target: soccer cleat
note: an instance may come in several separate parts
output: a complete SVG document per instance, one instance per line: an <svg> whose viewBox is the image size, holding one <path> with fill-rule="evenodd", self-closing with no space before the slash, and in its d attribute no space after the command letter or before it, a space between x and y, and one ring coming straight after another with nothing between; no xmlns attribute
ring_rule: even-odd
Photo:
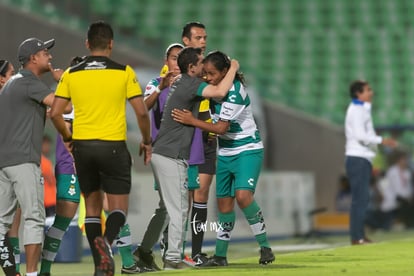
<svg viewBox="0 0 414 276"><path fill-rule="evenodd" d="M139 246L138 246L136 250L133 253L134 258L137 263L138 266L144 271L160 271L161 269L159 268L155 262L154 257L152 253L152 251L146 252Z"/></svg>
<svg viewBox="0 0 414 276"><path fill-rule="evenodd" d="M115 266L114 262L111 248L106 240L102 237L99 236L95 238L94 243L95 247L100 255L101 256L100 263L96 268L97 269L96 273L97 275L112 276L114 275Z"/></svg>
<svg viewBox="0 0 414 276"><path fill-rule="evenodd" d="M207 267L224 266L228 266L227 258L225 257L224 257L213 255L212 257L208 258L208 260L204 263L198 266L203 267Z"/></svg>
<svg viewBox="0 0 414 276"><path fill-rule="evenodd" d="M137 264L138 263L133 264L132 266L128 267L122 266L121 270L121 274L137 274L143 272L144 272Z"/></svg>
<svg viewBox="0 0 414 276"><path fill-rule="evenodd" d="M259 264L266 265L269 263L272 263L275 259L275 257L271 249L272 248L265 247L261 247L260 251L260 255Z"/></svg>
<svg viewBox="0 0 414 276"><path fill-rule="evenodd" d="M190 257L186 255L184 255L184 257L182 261L183 262L189 266L191 267L195 267L196 266L196 262Z"/></svg>
<svg viewBox="0 0 414 276"><path fill-rule="evenodd" d="M208 261L208 259L207 254L203 253L199 253L197 254L192 258L195 263L195 266L200 266L204 263Z"/></svg>

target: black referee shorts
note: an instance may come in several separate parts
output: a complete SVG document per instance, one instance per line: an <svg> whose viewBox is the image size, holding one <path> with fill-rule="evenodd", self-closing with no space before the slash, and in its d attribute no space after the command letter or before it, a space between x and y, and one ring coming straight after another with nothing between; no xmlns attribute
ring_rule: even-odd
<svg viewBox="0 0 414 276"><path fill-rule="evenodd" d="M198 165L198 169L199 173L204 174L215 175L216 173L217 152L217 138L213 139L205 139L203 143L204 149L204 154L205 162L202 164Z"/></svg>
<svg viewBox="0 0 414 276"><path fill-rule="evenodd" d="M81 191L86 194L96 191L100 189L109 194L129 194L131 189L131 157L125 141L113 141L91 140L75 140L73 143L73 152L75 164Z"/></svg>

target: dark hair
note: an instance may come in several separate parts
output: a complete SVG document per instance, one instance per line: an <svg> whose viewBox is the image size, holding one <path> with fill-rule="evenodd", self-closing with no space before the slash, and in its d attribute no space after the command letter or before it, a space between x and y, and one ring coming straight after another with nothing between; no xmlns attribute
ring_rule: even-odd
<svg viewBox="0 0 414 276"><path fill-rule="evenodd" d="M365 86L368 85L368 82L360 80L355 80L357 81L352 82L350 86L350 96L352 99L356 99L358 98L357 94L359 94L363 92Z"/></svg>
<svg viewBox="0 0 414 276"><path fill-rule="evenodd" d="M228 70L229 69L231 65L231 61L230 59L227 55L220 51L213 51L208 53L206 57L204 58L203 63L204 64L208 62L212 63L214 67L218 70L222 72L226 69ZM239 81L245 86L245 80L243 75L241 72L237 72L235 78L235 79Z"/></svg>
<svg viewBox="0 0 414 276"><path fill-rule="evenodd" d="M70 67L74 66L80 63L86 59L86 56L75 56L75 58L74 56L70 62Z"/></svg>
<svg viewBox="0 0 414 276"><path fill-rule="evenodd" d="M91 50L103 50L107 48L111 40L113 40L114 35L112 27L109 24L102 21L97 21L99 22L92 23L89 27L87 34L88 43Z"/></svg>
<svg viewBox="0 0 414 276"><path fill-rule="evenodd" d="M181 73L188 73L188 68L189 64L196 65L199 59L199 56L202 55L202 48L186 47L185 48L181 50L178 54L178 56L177 63L180 69Z"/></svg>
<svg viewBox="0 0 414 276"><path fill-rule="evenodd" d="M182 44L178 43L172 43L174 44L170 44L167 48L165 52L165 58L167 59L169 56L172 50L173 49L177 48L182 49L185 47Z"/></svg>
<svg viewBox="0 0 414 276"><path fill-rule="evenodd" d="M200 28L205 29L205 25L199 22L189 22L183 27L182 34L182 38L184 37L188 37L186 38L191 39L191 30L193 27L197 27Z"/></svg>
<svg viewBox="0 0 414 276"><path fill-rule="evenodd" d="M5 60L0 60L0 75L4 77L6 76L6 73L8 69L9 61Z"/></svg>

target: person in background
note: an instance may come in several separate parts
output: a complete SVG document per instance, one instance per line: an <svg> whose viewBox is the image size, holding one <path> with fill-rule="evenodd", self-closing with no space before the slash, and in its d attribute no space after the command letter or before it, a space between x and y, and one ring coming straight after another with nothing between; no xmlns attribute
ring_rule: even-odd
<svg viewBox="0 0 414 276"><path fill-rule="evenodd" d="M80 199L80 191L79 184L75 170L73 156L68 150L63 141L62 137L58 133L56 140L55 163L56 188L53 197L56 203L56 211L53 223L46 232L42 251L40 272L40 276L51 276L51 267L55 259L64 235L77 211ZM74 110L68 114L63 114L65 124L68 129L72 129L73 118ZM82 57L74 57L71 61L70 66L74 66L83 60Z"/></svg>
<svg viewBox="0 0 414 276"><path fill-rule="evenodd" d="M192 249L191 258L195 265L199 266L207 261L207 255L201 251L204 237L203 225L205 225L207 220L207 206L210 188L213 178L216 173L217 147L217 138L214 134L207 131L202 131L202 145L197 148L192 148L192 151L203 151L203 162L191 164L189 169L190 175L198 175L198 185L189 185L190 205L191 209L190 220L192 224L191 230L192 236ZM189 22L182 28L182 40L185 46L190 47L201 48L204 54L207 46L207 35L205 25L199 22ZM204 99L200 104L199 113L198 118L207 122L211 122L210 112L212 112L212 106L209 99Z"/></svg>
<svg viewBox="0 0 414 276"><path fill-rule="evenodd" d="M133 69L127 65L120 64L110 59L114 44L114 35L112 27L107 22L99 21L91 24L88 29L86 45L91 54L77 65L65 71L57 87L55 100L50 113L53 124L62 136L64 142L72 142L72 150L81 191L84 195L86 211L85 226L87 238L93 255L95 274L110 276L114 275L115 267L111 246L121 228L125 224L127 216L131 186L131 157L126 144L127 127L126 122L126 100L130 103L135 113L142 137L139 152L144 154L144 165L150 162L152 152L149 115L142 96L142 92ZM67 128L62 117L63 110L71 100L75 113L74 117L73 132ZM102 233L101 220L100 216L103 208L103 192L107 193L109 214L106 221L105 233Z"/></svg>
<svg viewBox="0 0 414 276"><path fill-rule="evenodd" d="M1 90L7 81L15 74L15 70L13 64L6 60L0 60L0 90Z"/></svg>
<svg viewBox="0 0 414 276"><path fill-rule="evenodd" d="M54 167L52 162L49 158L50 150L52 143L50 136L44 134L42 143L41 166L41 170L43 179L44 191L44 202L46 217L54 216L56 212L56 180L54 172Z"/></svg>
<svg viewBox="0 0 414 276"><path fill-rule="evenodd" d="M16 275L16 271L12 252L7 246L5 237L13 220L17 204L20 203L24 224L24 242L26 257L26 276L37 276L37 265L40 258L41 246L43 240L45 217L44 201L40 165L42 140L46 116L46 108L52 105L54 98L54 94L50 88L38 78L50 71L57 82L62 72L58 70L50 70L52 57L48 50L52 48L56 42L52 39L45 42L37 38L28 38L18 46L18 60L22 67L19 72L7 81L0 93L0 116L2 120L0 127L0 186L2 190L0 197L0 249L2 253L1 264L7 275Z"/></svg>
<svg viewBox="0 0 414 276"><path fill-rule="evenodd" d="M350 236L352 245L359 245L371 242L365 235L364 225L369 201L369 194L372 172L372 161L376 152L376 147L380 144L391 147L395 147L397 143L394 139L378 136L375 132L371 115L371 106L372 98L374 94L368 82L358 80L351 83L350 88L350 92L351 102L348 107L345 120L345 132L346 138L345 153L346 157L345 162L346 173L351 187L352 199L350 214Z"/></svg>
<svg viewBox="0 0 414 276"><path fill-rule="evenodd" d="M184 257L184 261L193 266L200 265L207 260L206 254L202 252L202 245L204 237L204 231L196 231L193 229L202 229L207 219L207 204L210 186L214 177L216 168L216 156L217 146L216 137L207 132L202 132L202 144L197 143L200 130L195 129L194 140L191 150L192 154L189 160L189 181L188 185L189 193L189 208L191 208L190 220L195 226L191 227L192 239L192 249L191 258L186 255ZM182 30L181 38L184 45L187 47L201 48L203 53L205 52L207 43L207 35L205 25L199 22L193 21L185 24ZM199 117L204 120L210 121L210 103L209 99L205 99L200 103L199 112ZM168 243L167 239L168 233L168 226L164 232L160 244L163 259L164 253L168 248ZM163 77L169 70L166 63L161 71L160 76ZM202 155L198 154L201 150Z"/></svg>
<svg viewBox="0 0 414 276"><path fill-rule="evenodd" d="M382 229L387 231L390 230L391 225L391 221L387 213L381 210L381 205L383 201L383 195L381 189L382 184L383 186L384 179L381 174L377 174L373 173L371 180L369 191L369 202L365 219L365 225L368 230L374 231L378 229Z"/></svg>
<svg viewBox="0 0 414 276"><path fill-rule="evenodd" d="M16 276L20 276L20 257L19 234L19 229L21 217L21 210L19 206L17 207L13 221L9 231L7 234L8 240L13 250L14 260L15 262ZM7 81L15 74L15 70L13 64L6 60L0 60L0 91Z"/></svg>
<svg viewBox="0 0 414 276"><path fill-rule="evenodd" d="M158 134L165 104L170 91L170 87L172 80L180 74L180 70L177 64L178 53L185 47L180 44L174 43L168 46L165 52L165 64L169 71L162 77L158 77L153 79L147 84L144 95L145 103L151 114L151 136L154 141ZM168 239L168 230L165 230L169 219L162 194L159 188L159 184L155 182L154 184L154 188L158 193L160 199L158 205L158 207L151 218L140 244L133 253L138 264L143 270L160 270L160 269L155 262L152 252L153 247L159 239L162 232L164 232L165 237L162 238L167 241Z"/></svg>
<svg viewBox="0 0 414 276"><path fill-rule="evenodd" d="M400 151L396 151L396 156L394 164L386 171L386 184L382 186L383 201L381 205L381 210L387 214L390 221L389 224L396 219L403 224L406 228L410 228L414 227L414 192L412 178L412 173L409 168L408 163L408 158L407 153Z"/></svg>
<svg viewBox="0 0 414 276"><path fill-rule="evenodd" d="M349 212L352 198L351 197L351 192L349 183L348 179L345 175L341 175L338 182L339 184L338 190L335 201L335 206L336 211L341 212Z"/></svg>

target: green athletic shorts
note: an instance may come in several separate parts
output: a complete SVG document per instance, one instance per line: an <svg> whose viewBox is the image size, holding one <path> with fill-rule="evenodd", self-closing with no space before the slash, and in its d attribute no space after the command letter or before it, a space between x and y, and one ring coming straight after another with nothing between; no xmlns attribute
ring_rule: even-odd
<svg viewBox="0 0 414 276"><path fill-rule="evenodd" d="M79 203L80 199L80 193L81 195L78 179L76 175L74 174L61 174L56 176L57 194L57 199Z"/></svg>
<svg viewBox="0 0 414 276"><path fill-rule="evenodd" d="M198 172L199 174L198 165L189 165L188 170L188 190L192 191L200 188L200 187L199 179Z"/></svg>
<svg viewBox="0 0 414 276"><path fill-rule="evenodd" d="M237 155L231 156L218 156L218 160L216 176L216 194L217 198L234 197L236 190L251 190L254 194L262 165L264 154L262 149L258 150L245 151Z"/></svg>

